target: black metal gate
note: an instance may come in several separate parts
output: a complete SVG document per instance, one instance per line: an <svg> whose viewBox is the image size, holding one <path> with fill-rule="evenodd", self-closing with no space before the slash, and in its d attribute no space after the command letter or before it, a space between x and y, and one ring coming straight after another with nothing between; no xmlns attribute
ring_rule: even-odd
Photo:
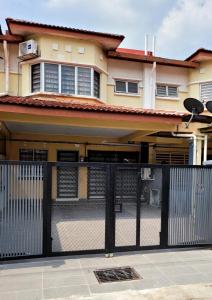
<svg viewBox="0 0 212 300"><path fill-rule="evenodd" d="M90 253L112 253L118 251L124 251L159 248L198 246L212 245L212 223L211 219L212 209L211 195L212 167L153 165L122 163L98 163L58 162L54 163L10 162L0 162L0 259L5 259L21 257L43 256ZM62 183L58 186L58 170L63 170L62 175L65 181L64 190L66 197L58 197L58 188L61 190ZM92 192L96 197L89 197L88 183L90 172L97 172L93 175ZM102 197L97 193L100 189ZM73 173L75 182L71 179ZM98 175L104 173L104 178Z"/></svg>

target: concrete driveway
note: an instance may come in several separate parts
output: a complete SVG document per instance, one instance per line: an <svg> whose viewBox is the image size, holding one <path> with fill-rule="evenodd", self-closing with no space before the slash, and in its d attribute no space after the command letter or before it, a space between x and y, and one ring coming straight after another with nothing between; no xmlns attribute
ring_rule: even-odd
<svg viewBox="0 0 212 300"><path fill-rule="evenodd" d="M212 278L212 252L210 249L198 250L149 251L147 252L121 253L117 254L112 258L106 258L102 255L81 256L44 259L23 260L18 262L5 263L0 265L0 300L12 300L68 299L131 299L151 299L212 299L212 292L211 288ZM131 281L99 284L93 272L98 269L124 266L131 266L139 273L142 279ZM189 287L177 287L175 286L197 284L197 288ZM208 292L211 298L201 298L204 294L199 291L205 291L206 296ZM147 290L151 289L150 296L147 297ZM159 292L154 288L163 288ZM178 297L172 298L177 295Z"/></svg>

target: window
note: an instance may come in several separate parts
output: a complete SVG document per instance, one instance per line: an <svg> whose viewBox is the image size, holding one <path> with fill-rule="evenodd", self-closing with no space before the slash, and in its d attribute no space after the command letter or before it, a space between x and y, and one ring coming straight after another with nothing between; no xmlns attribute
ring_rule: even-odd
<svg viewBox="0 0 212 300"><path fill-rule="evenodd" d="M32 92L35 92L40 91L40 64L34 64L36 65L32 65Z"/></svg>
<svg viewBox="0 0 212 300"><path fill-rule="evenodd" d="M57 153L57 160L61 162L77 162L78 160L78 151L73 151L63 150L59 150Z"/></svg>
<svg viewBox="0 0 212 300"><path fill-rule="evenodd" d="M66 94L74 94L75 92L75 67L62 65L61 68L61 93Z"/></svg>
<svg viewBox="0 0 212 300"><path fill-rule="evenodd" d="M19 152L19 157L20 161L47 161L48 159L48 150L30 149L20 149Z"/></svg>
<svg viewBox="0 0 212 300"><path fill-rule="evenodd" d="M91 94L91 69L89 68L78 67L78 94L81 95L86 95L90 96Z"/></svg>
<svg viewBox="0 0 212 300"><path fill-rule="evenodd" d="M44 90L48 92L59 92L59 78L58 65L54 64L44 64Z"/></svg>
<svg viewBox="0 0 212 300"><path fill-rule="evenodd" d="M178 97L178 88L177 86L167 85L157 84L156 91L156 96L163 97L169 97L173 98Z"/></svg>
<svg viewBox="0 0 212 300"><path fill-rule="evenodd" d="M201 101L208 102L206 101L211 101L212 99L212 82L204 82L206 83L201 83L200 86L200 91Z"/></svg>
<svg viewBox="0 0 212 300"><path fill-rule="evenodd" d="M56 64L44 63L32 65L31 69L32 85L31 91L34 92L43 91L47 92L60 93L70 95L76 95L93 96L99 98L100 96L100 75L94 68L73 66Z"/></svg>
<svg viewBox="0 0 212 300"><path fill-rule="evenodd" d="M94 97L99 98L100 98L100 74L98 72L94 71Z"/></svg>
<svg viewBox="0 0 212 300"><path fill-rule="evenodd" d="M134 82L128 82L128 93L133 93L137 94L138 92L138 84Z"/></svg>
<svg viewBox="0 0 212 300"><path fill-rule="evenodd" d="M138 94L138 83L136 82L126 81L116 80L115 83L115 92L118 93L125 93L134 94Z"/></svg>

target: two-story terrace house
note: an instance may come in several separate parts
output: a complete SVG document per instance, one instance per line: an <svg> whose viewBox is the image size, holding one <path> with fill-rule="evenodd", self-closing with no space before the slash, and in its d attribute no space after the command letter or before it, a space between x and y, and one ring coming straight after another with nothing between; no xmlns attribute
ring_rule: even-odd
<svg viewBox="0 0 212 300"><path fill-rule="evenodd" d="M119 48L124 36L50 25L6 18L8 29L5 35L0 31L0 152L1 160L31 162L60 162L52 168L52 184L44 187L54 202L59 203L100 199L105 197L105 170L97 167L65 167L64 162L90 162L172 164L202 164L203 157L209 159L212 155L212 145L209 138L207 147L205 135L211 137L209 125L211 118L207 112L195 117L187 129L185 125L190 116L182 104L185 98L192 97L206 101L212 99L212 52L201 48L186 60L168 59L154 56L152 52ZM8 214L3 212L10 198L9 209L14 209L21 214L17 222L17 227L25 218L23 208L27 199L31 199L29 210L33 219L40 218L39 209L43 191L43 175L40 168L29 168L26 163L8 167L0 166L1 187L0 192L1 202L0 211L5 217L5 224L10 224ZM83 221L79 230L85 235L78 241L75 222L65 228L61 218L67 215L60 212L53 216L52 231L54 238L53 250L83 249L83 245L78 243L85 241L87 235L98 244L96 230L104 241L104 222L96 224L96 218L88 224ZM135 196L136 173L131 170L120 174L121 181L121 195L127 199ZM40 253L38 240L42 233L38 223L32 228L39 228L29 232L29 236L36 235L35 251L9 250L5 248L2 253L11 253L21 255L25 253ZM157 184L150 190L148 204L155 201L157 208L161 184L161 175L159 171ZM159 242L160 221L155 221L152 227L153 240L143 240L143 245L152 245ZM93 215L96 208L92 208L86 216L83 205L77 213L86 219L89 214ZM120 236L124 238L129 226L120 222ZM148 183L141 200L145 203L149 186ZM70 233L75 234L71 239L76 241L75 247L70 247ZM102 247L103 243L98 245L89 244L86 249ZM14 237L10 239L15 241L22 230L18 233L14 229ZM13 236L11 230L5 232L5 238ZM145 177L152 178L147 167ZM17 247L4 242L5 247L13 248ZM28 226L21 223L26 231ZM57 235L61 237L59 246ZM206 145L203 152L203 140ZM71 208L69 216L74 214ZM63 234L67 229L69 234Z"/></svg>
<svg viewBox="0 0 212 300"><path fill-rule="evenodd" d="M0 85L1 155L2 159L10 160L79 161L112 162L131 162L187 164L189 155L189 145L192 139L174 136L172 132L200 134L199 129L206 126L196 120L186 129L182 119L186 117L186 112L183 105L184 98L193 97L205 100L210 99L212 94L212 53L203 49L198 51L185 61L156 57L150 52L118 48L125 36L49 25L8 18L6 20L8 27L8 31L0 36ZM202 136L196 143L194 151L190 148L190 161L201 165L202 157ZM87 182L80 192L79 197L87 197ZM208 155L212 154L209 142ZM35 47L27 51L24 47ZM29 40L28 44L19 44Z"/></svg>

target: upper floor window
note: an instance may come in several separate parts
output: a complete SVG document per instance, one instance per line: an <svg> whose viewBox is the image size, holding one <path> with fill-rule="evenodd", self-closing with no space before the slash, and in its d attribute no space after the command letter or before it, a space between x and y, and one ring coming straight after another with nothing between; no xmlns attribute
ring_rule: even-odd
<svg viewBox="0 0 212 300"><path fill-rule="evenodd" d="M32 80L31 85L32 83L31 87L33 93L34 92L40 91L40 64L34 64L36 65L32 65L31 70L31 74Z"/></svg>
<svg viewBox="0 0 212 300"><path fill-rule="evenodd" d="M200 95L201 101L208 102L206 101L211 101L212 99L212 82L203 82L205 83L201 83L200 86Z"/></svg>
<svg viewBox="0 0 212 300"><path fill-rule="evenodd" d="M45 92L61 93L63 94L72 95L93 96L99 98L100 96L100 75L94 68L73 66L57 64L45 63L40 64L32 65L31 70L32 92L44 91Z"/></svg>
<svg viewBox="0 0 212 300"><path fill-rule="evenodd" d="M138 94L138 82L127 81L117 80L115 82L115 92L118 93L137 94Z"/></svg>
<svg viewBox="0 0 212 300"><path fill-rule="evenodd" d="M173 85L169 85L157 84L156 91L156 95L160 97L170 97L174 98L178 97L178 87Z"/></svg>

